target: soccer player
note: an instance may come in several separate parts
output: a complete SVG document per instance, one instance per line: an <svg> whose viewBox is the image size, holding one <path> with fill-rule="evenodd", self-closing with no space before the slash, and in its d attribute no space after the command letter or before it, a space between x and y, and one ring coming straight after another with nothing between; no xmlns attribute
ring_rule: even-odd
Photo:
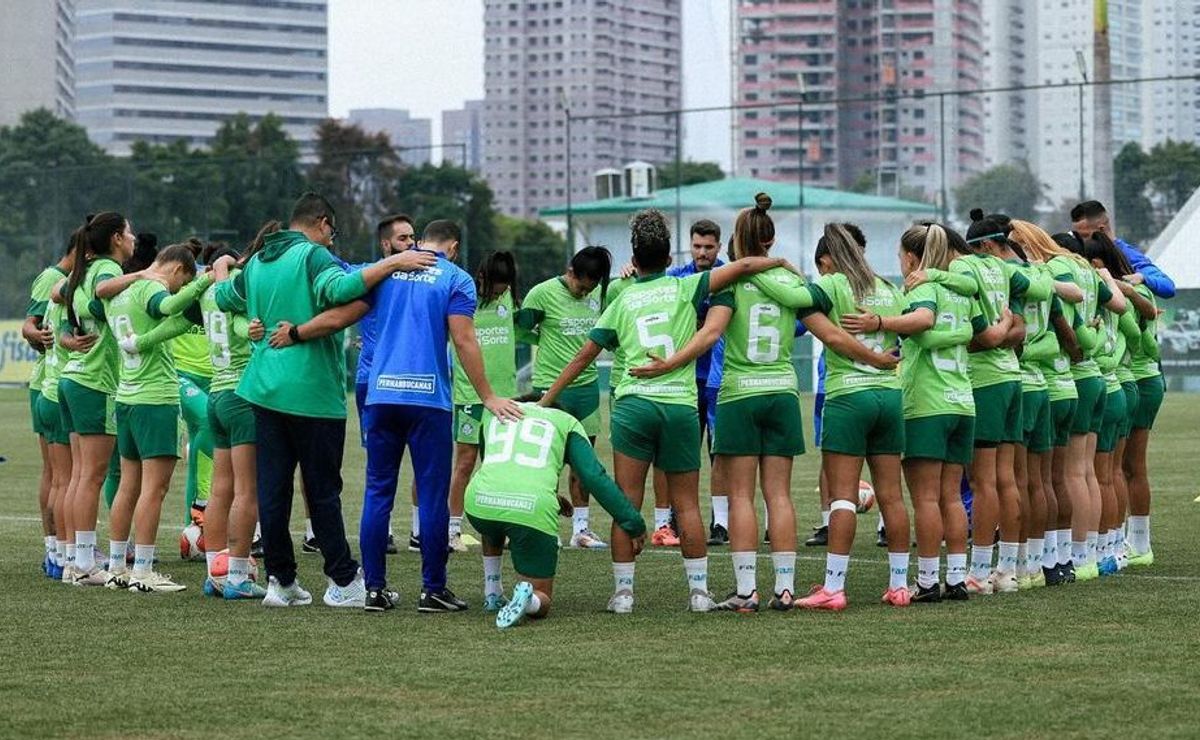
<svg viewBox="0 0 1200 740"><path fill-rule="evenodd" d="M526 331L536 331L538 350L534 360L533 383L535 390L545 391L582 347L608 301L607 290L612 267L610 253L604 247L590 246L573 255L566 273L538 284L529 290L515 319L516 327ZM598 374L594 363L584 370L558 401L559 406L580 421L593 444L599 430L599 399ZM603 549L609 546L591 530L587 494L572 475L569 485L574 512L570 546L591 549Z"/></svg>
<svg viewBox="0 0 1200 740"><path fill-rule="evenodd" d="M345 361L344 346L338 337L326 336L307 341L294 325L296 345L278 349L258 342L235 392L254 407L256 433L257 495L268 583L264 606L284 607L310 604L312 596L297 582L295 556L288 528L293 496L293 475L298 464L305 484L309 511L329 582L322 601L330 607L362 607L366 588L346 540L341 510L341 466L344 450L346 406L344 388ZM221 311L257 318L268 328L282 321L302 324L327 308L353 301L398 269L428 263L429 259L396 254L360 271L348 274L328 251L337 235L335 211L326 199L312 192L301 195L292 210L288 229L266 235L262 250L252 257L235 278L221 282L215 297Z"/></svg>
<svg viewBox="0 0 1200 740"><path fill-rule="evenodd" d="M1129 281L1132 285L1145 284L1153 294L1160 298L1167 299L1175 297L1176 288L1173 280L1159 269L1142 251L1135 246L1115 237L1107 211L1103 204L1098 201L1092 200L1079 203L1070 210L1073 232L1081 239L1086 239L1098 231L1103 232L1114 243L1129 262L1132 270Z"/></svg>
<svg viewBox="0 0 1200 740"><path fill-rule="evenodd" d="M171 347L179 380L179 396L181 415L187 430L187 462L185 496L185 513L189 521L203 526L206 506L211 492L214 461L213 434L208 422L208 397L214 372L209 355L209 346L204 326L189 323L188 330L172 340ZM209 261L201 259L206 251L210 259L216 245L205 247L199 239L193 238L186 242L201 269Z"/></svg>
<svg viewBox="0 0 1200 740"><path fill-rule="evenodd" d="M494 394L505 399L516 396L516 338L514 328L517 287L517 267L511 252L490 253L480 264L475 279L477 304L473 318L475 334L483 360L485 374ZM478 459L484 407L461 362L456 358L452 369L454 414L455 460L450 486L449 513L449 547L456 552L466 552L461 530L464 508L464 495Z"/></svg>
<svg viewBox="0 0 1200 740"><path fill-rule="evenodd" d="M1147 453L1149 434L1163 401L1164 383L1159 363L1160 355L1157 333L1158 319L1140 318L1141 336L1139 342L1130 346L1132 375L1136 383L1137 393L1136 409L1131 416L1129 437L1121 464L1128 483L1129 511L1127 564L1135 566L1147 566L1153 563L1150 533L1150 514L1151 490L1148 478ZM1135 289L1153 302L1154 298L1145 285L1140 285Z"/></svg>
<svg viewBox="0 0 1200 740"><path fill-rule="evenodd" d="M102 587L107 580L107 572L95 562L96 527L99 499L115 444L116 428L112 397L117 390L118 357L116 343L104 319L104 310L94 291L102 281L121 275L120 261L129 258L134 246L134 235L126 218L114 211L92 215L85 226L75 232L72 248L74 259L70 274L60 293L66 304L68 328L59 338L70 351L59 380L60 411L71 441L73 465L66 500L67 563L62 576L63 582Z"/></svg>
<svg viewBox="0 0 1200 740"><path fill-rule="evenodd" d="M628 536L636 553L643 545L646 528L644 520L601 466L580 422L562 410L521 403L522 419L518 422L505 422L486 410L480 416L483 462L467 487L465 505L468 519L481 535L483 548L485 611L497 611L496 624L501 630L518 624L524 617L541 618L549 614L558 557L557 516L567 502L556 495L561 468L569 463L582 484ZM504 599L501 577L501 560L506 542L519 580L510 599Z"/></svg>
<svg viewBox="0 0 1200 740"><path fill-rule="evenodd" d="M691 612L709 612L716 606L707 588L707 546L698 506L699 428L694 372L690 361L654 379L640 379L628 373L619 380L612 419L615 479L637 509L641 506L647 472L653 464L666 472L671 504L678 518ZM663 213L652 209L636 213L631 222L633 260L639 278L608 307L582 347L543 396L541 405L552 405L563 390L573 386L592 365L602 349L622 348L629 367L641 367L654 357L666 361L696 335L696 315L705 296L717 292L739 278L783 264L783 260L753 257L684 278L672 278L663 274L671 259L670 231ZM612 532L615 590L607 608L614 613L629 613L633 611L634 549L627 534L615 525Z"/></svg>

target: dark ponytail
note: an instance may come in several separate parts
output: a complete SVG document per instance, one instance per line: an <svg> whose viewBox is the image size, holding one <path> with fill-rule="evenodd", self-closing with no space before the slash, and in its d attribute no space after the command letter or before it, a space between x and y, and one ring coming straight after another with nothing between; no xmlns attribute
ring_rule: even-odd
<svg viewBox="0 0 1200 740"><path fill-rule="evenodd" d="M577 277L596 281L600 287L600 306L605 306L607 290L612 269L612 261L611 254L607 248L600 246L588 246L574 254L569 265L572 272Z"/></svg>
<svg viewBox="0 0 1200 740"><path fill-rule="evenodd" d="M86 217L85 225L76 230L72 236L72 245L71 250L74 255L74 263L67 282L66 292L64 296L69 322L76 332L82 331L82 325L75 311L73 299L75 292L82 283L90 264L89 257L108 256L112 254L112 237L124 231L128 222L121 214L114 212L104 212Z"/></svg>
<svg viewBox="0 0 1200 740"><path fill-rule="evenodd" d="M476 275L476 287L479 294L478 302L481 306L491 301L494 284L508 284L510 293L513 297L514 307L519 307L518 296L517 270L514 256L509 251L497 251L491 253L481 262Z"/></svg>
<svg viewBox="0 0 1200 740"><path fill-rule="evenodd" d="M1082 255L1088 260L1099 260L1115 279L1123 279L1133 272L1130 262L1104 231L1097 230L1092 236L1082 242Z"/></svg>

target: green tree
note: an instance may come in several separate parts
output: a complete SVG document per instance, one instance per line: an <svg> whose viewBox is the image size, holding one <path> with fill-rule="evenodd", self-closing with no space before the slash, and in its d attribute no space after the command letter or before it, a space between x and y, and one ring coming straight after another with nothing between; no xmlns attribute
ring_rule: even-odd
<svg viewBox="0 0 1200 740"><path fill-rule="evenodd" d="M492 191L485 181L462 167L443 162L439 165L428 164L403 170L395 182L396 209L414 217L419 233L428 222L437 219L447 219L455 221L464 227L463 257L460 261L472 273L480 259L497 246L497 231Z"/></svg>
<svg viewBox="0 0 1200 740"><path fill-rule="evenodd" d="M1162 205L1166 216L1173 215L1200 186L1200 148L1193 143L1168 140L1150 149L1144 167L1145 177L1156 194L1162 198Z"/></svg>
<svg viewBox="0 0 1200 740"><path fill-rule="evenodd" d="M996 166L970 177L954 190L955 202L964 213L971 208L979 207L990 213L1005 213L1013 218L1033 221L1037 217L1036 207L1043 197L1044 187L1024 162L1013 164L1004 164Z"/></svg>
<svg viewBox="0 0 1200 740"><path fill-rule="evenodd" d="M300 151L298 143L287 134L279 117L269 114L253 125L247 114L241 113L224 122L217 132L211 150L211 161L220 171L219 193L225 209L223 223L211 219L212 224L221 223L221 228L231 240L244 244L252 239L264 222L274 219L286 220L293 202L306 186L306 181L300 169Z"/></svg>
<svg viewBox="0 0 1200 740"><path fill-rule="evenodd" d="M1117 228L1123 237L1135 243L1140 243L1157 233L1155 210L1147 194L1149 183L1146 172L1149 158L1137 143L1131 142L1125 145L1114 159L1113 173L1114 189L1114 215Z"/></svg>
<svg viewBox="0 0 1200 740"><path fill-rule="evenodd" d="M702 161L685 160L680 164L679 183L684 186L725 179L725 174L718 163ZM662 188L674 188L676 184L676 170L674 161L670 161L657 166L657 187Z"/></svg>
<svg viewBox="0 0 1200 740"><path fill-rule="evenodd" d="M214 163L212 155L202 150L190 148L186 141L179 140L170 144L150 144L140 141L134 143L129 160L121 165L131 170L133 181L133 200L130 212L137 230L157 233L160 246L179 241L191 235L209 236L214 229L225 229L228 209L223 178L227 171Z"/></svg>
<svg viewBox="0 0 1200 740"><path fill-rule="evenodd" d="M494 220L497 236L494 249L512 251L518 266L521 293L525 292L535 284L563 273L566 248L566 239L543 222L515 218L497 213Z"/></svg>

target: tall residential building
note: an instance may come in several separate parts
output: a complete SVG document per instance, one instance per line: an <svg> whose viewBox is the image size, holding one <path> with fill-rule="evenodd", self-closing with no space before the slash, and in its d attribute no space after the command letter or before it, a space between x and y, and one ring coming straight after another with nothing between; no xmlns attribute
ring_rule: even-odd
<svg viewBox="0 0 1200 740"><path fill-rule="evenodd" d="M0 86L4 91L0 99L0 126L14 124L26 110L45 108L67 120L74 116L75 100L74 59L72 49L74 26L75 0L9 0L4 5L4 20L0 27Z"/></svg>
<svg viewBox="0 0 1200 740"><path fill-rule="evenodd" d="M444 147L443 159L458 164L463 164L471 172L480 172L482 167L483 147L483 115L485 103L481 100L466 101L462 109L443 111L441 136ZM463 151L458 151L457 146L465 147Z"/></svg>
<svg viewBox="0 0 1200 740"><path fill-rule="evenodd" d="M135 140L165 143L183 139L196 146L208 145L222 122L242 111L256 121L271 112L281 117L288 134L308 146L315 140L315 126L328 115L327 2L318 0L77 0L74 54L76 58L77 120L87 127L92 139L113 153L126 154Z"/></svg>
<svg viewBox="0 0 1200 740"><path fill-rule="evenodd" d="M922 93L978 87L982 84L982 14L977 0L909 0L905 2L838 2L831 0L737 0L737 103L784 103L781 107L741 111L737 170L750 176L797 180L801 153L804 182L837 187L872 181L880 192L894 194L915 189L935 198L942 186L942 148L938 136L944 129L946 186L951 187L983 167L982 100L972 96L946 97L944 126L938 97L922 97Z"/></svg>
<svg viewBox="0 0 1200 740"><path fill-rule="evenodd" d="M407 165L418 167L431 162L431 119L412 118L409 111L405 109L371 108L371 109L350 109L348 120L369 133L387 133L393 147L397 148L400 160Z"/></svg>
<svg viewBox="0 0 1200 740"><path fill-rule="evenodd" d="M1036 0L994 0L983 4L983 34L984 40L983 87L987 89L1013 88L1030 84L1036 45L1037 16ZM1006 163L1029 162L1030 113L1031 101L1029 92L1005 92L983 95L983 133L985 166L990 167Z"/></svg>
<svg viewBox="0 0 1200 740"><path fill-rule="evenodd" d="M567 167L572 175L572 198L590 198L594 171L640 159L657 165L673 159L677 142L673 116L657 115L572 122L569 161L564 107L575 117L678 109L681 101L681 0L555 0L551 2L515 2L511 0L485 0L485 99L483 172L496 196L497 207L510 215L532 217L543 207L567 201Z"/></svg>
<svg viewBox="0 0 1200 740"><path fill-rule="evenodd" d="M1142 2L1143 52L1145 63L1140 75L1149 77L1195 74L1200 67L1200 0L1175 0L1171 2ZM1149 84L1141 97L1142 146L1148 148L1167 140L1200 143L1200 81L1192 80Z"/></svg>

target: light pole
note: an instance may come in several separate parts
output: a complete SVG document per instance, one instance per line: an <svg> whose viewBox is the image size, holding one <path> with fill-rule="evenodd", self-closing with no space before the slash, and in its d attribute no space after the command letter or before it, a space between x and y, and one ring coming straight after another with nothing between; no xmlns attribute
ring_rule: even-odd
<svg viewBox="0 0 1200 740"><path fill-rule="evenodd" d="M1083 201L1086 196L1085 161L1085 153L1084 130L1085 125L1084 106L1084 94L1085 86L1089 83L1084 56L1081 50L1076 49L1076 62L1082 80L1078 85L1078 129L1079 145L1078 149L1079 163L1079 200Z"/></svg>

